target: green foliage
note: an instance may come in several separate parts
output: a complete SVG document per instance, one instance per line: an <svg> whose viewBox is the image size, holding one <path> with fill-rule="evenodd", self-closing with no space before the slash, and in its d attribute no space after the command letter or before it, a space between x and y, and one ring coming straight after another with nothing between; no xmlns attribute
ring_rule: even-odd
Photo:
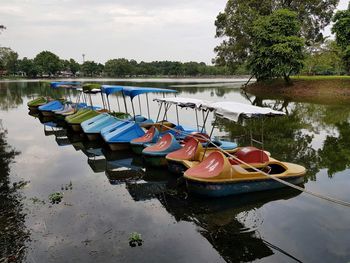
<svg viewBox="0 0 350 263"><path fill-rule="evenodd" d="M69 69L73 75L77 75L76 74L80 69L80 64L75 61L75 60L71 58L69 61Z"/></svg>
<svg viewBox="0 0 350 263"><path fill-rule="evenodd" d="M297 18L301 25L301 32L308 44L322 40L322 29L329 24L334 10L340 0L298 0L294 1L248 0L228 0L224 12L219 13L215 21L216 29L216 37L223 38L222 43L214 49L217 55L214 61L217 65L227 65L231 70L235 70L237 66L245 62L249 58L254 39L252 30L254 22L262 16L266 16L272 14L275 10L282 9L288 9L297 13Z"/></svg>
<svg viewBox="0 0 350 263"><path fill-rule="evenodd" d="M338 45L337 45L335 41L331 40L327 40L322 44L318 44L313 46L308 50L304 64L304 67L302 71L303 74L312 75L339 75L343 74L344 70L342 59L342 52Z"/></svg>
<svg viewBox="0 0 350 263"><path fill-rule="evenodd" d="M34 57L34 62L37 66L41 75L46 74L50 76L55 75L62 68L62 64L58 56L55 54L49 51L43 51L36 55L35 59Z"/></svg>
<svg viewBox="0 0 350 263"><path fill-rule="evenodd" d="M118 59L114 59L108 60L105 64L105 68L104 70L106 75L112 77L124 77L130 75L132 75L135 69L134 68L131 61L130 62L126 59L124 58L120 58Z"/></svg>
<svg viewBox="0 0 350 263"><path fill-rule="evenodd" d="M18 53L17 53L10 48L6 47L0 47L0 70L6 70L9 74L13 74L17 72L18 68Z"/></svg>
<svg viewBox="0 0 350 263"><path fill-rule="evenodd" d="M350 4L347 10L338 11L334 16L333 19L334 24L332 28L332 33L335 34L337 43L340 47L342 51L342 56L343 62L347 72L350 73Z"/></svg>
<svg viewBox="0 0 350 263"><path fill-rule="evenodd" d="M104 66L101 64L97 64L96 62L92 61L85 61L81 66L81 70L84 76L89 76L91 77L99 75L102 73Z"/></svg>
<svg viewBox="0 0 350 263"><path fill-rule="evenodd" d="M297 14L288 10L282 9L274 12L270 15L261 17L253 24L252 33L254 38L252 42L251 55L248 62L248 66L257 79L258 81L265 80L277 77L282 77L289 83L289 78L292 73L297 74L302 67L304 57L303 52L304 42L302 38L298 36L300 31L300 25L298 21Z"/></svg>
<svg viewBox="0 0 350 263"><path fill-rule="evenodd" d="M23 72L27 77L34 78L37 76L40 70L40 68L36 65L32 59L27 59L29 58L25 57L23 59L19 61L19 70Z"/></svg>
<svg viewBox="0 0 350 263"><path fill-rule="evenodd" d="M56 193L51 193L49 196L49 201L53 204L57 204L61 202L63 198L63 193L59 192L54 192Z"/></svg>
<svg viewBox="0 0 350 263"><path fill-rule="evenodd" d="M142 238L140 233L134 232L132 232L129 237L129 244L131 247L135 247L136 245L141 246L143 242Z"/></svg>

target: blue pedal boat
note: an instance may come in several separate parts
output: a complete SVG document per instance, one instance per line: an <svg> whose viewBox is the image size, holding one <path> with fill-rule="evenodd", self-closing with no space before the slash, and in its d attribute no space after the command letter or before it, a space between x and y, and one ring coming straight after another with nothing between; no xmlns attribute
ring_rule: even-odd
<svg viewBox="0 0 350 263"><path fill-rule="evenodd" d="M168 154L174 151L178 150L182 147L177 139L172 134L168 133L161 137L156 144L151 145L142 150L142 154L144 161L146 165L158 167L167 165L167 161L165 157Z"/></svg>
<svg viewBox="0 0 350 263"><path fill-rule="evenodd" d="M129 120L128 120L126 125L123 125L118 122L106 127L101 130L101 135L104 140L109 146L111 150L120 150L125 149L130 147L130 141L136 138L143 136L145 134L145 130L141 127L150 127L155 123L150 118L148 103L148 93L174 93L178 91L167 89L158 88L140 87L134 87L124 86L122 92L124 98L129 97L131 102L133 117ZM135 114L133 98L142 94L145 94L147 99L148 118ZM127 113L126 99L124 99L125 108ZM139 99L140 108L141 110L141 104Z"/></svg>
<svg viewBox="0 0 350 263"><path fill-rule="evenodd" d="M42 115L46 117L53 116L54 116L54 111L56 110L60 110L64 108L64 106L61 101L57 100L55 100L40 106L38 108Z"/></svg>

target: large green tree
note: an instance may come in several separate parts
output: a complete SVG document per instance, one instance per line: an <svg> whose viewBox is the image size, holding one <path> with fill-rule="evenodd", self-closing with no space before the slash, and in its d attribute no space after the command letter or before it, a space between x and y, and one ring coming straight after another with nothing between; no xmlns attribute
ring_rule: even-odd
<svg viewBox="0 0 350 263"><path fill-rule="evenodd" d="M39 70L40 70L36 64L34 63L33 59L29 59L26 57L23 58L23 59L19 61L19 70L23 72L26 76L26 77L35 78L39 74Z"/></svg>
<svg viewBox="0 0 350 263"><path fill-rule="evenodd" d="M93 77L94 76L100 75L104 68L102 64L99 64L93 61L85 61L81 66L81 70L84 75L87 76Z"/></svg>
<svg viewBox="0 0 350 263"><path fill-rule="evenodd" d="M334 24L332 28L332 34L333 32L336 36L336 41L342 50L343 54L342 55L344 63L345 66L348 73L350 73L350 5L349 3L348 9L339 11L334 15L333 20Z"/></svg>
<svg viewBox="0 0 350 263"><path fill-rule="evenodd" d="M55 54L49 51L43 51L36 55L34 59L34 63L40 68L40 73L43 74L47 74L50 76L55 75L62 68L62 64L60 58Z"/></svg>
<svg viewBox="0 0 350 263"><path fill-rule="evenodd" d="M304 56L303 51L304 43L303 39L299 37L300 27L296 13L285 9L275 10L271 15L261 17L253 23L252 34L254 38L252 42L251 55L248 61L248 67L251 71L258 81L279 77L283 77L287 83L290 81L290 75L293 73L298 73L303 66L303 62Z"/></svg>
<svg viewBox="0 0 350 263"><path fill-rule="evenodd" d="M112 77L123 77L128 75L132 75L135 71L135 67L137 66L137 62L135 61L133 62L128 60L124 58L117 58L119 59L114 59L108 60L105 64L105 68L104 70L106 75Z"/></svg>
<svg viewBox="0 0 350 263"><path fill-rule="evenodd" d="M17 72L18 68L18 53L14 51L10 48L6 47L0 47L0 69L5 70L10 74L14 74Z"/></svg>
<svg viewBox="0 0 350 263"><path fill-rule="evenodd" d="M281 9L288 9L297 13L298 19L301 23L302 34L305 38L308 44L322 40L322 29L330 23L334 10L340 0L248 0L228 0L225 10L218 15L215 22L216 28L216 37L223 39L222 43L214 49L217 55L213 62L220 65L228 65L233 70L239 65L245 62L250 55L252 46L253 36L253 23L261 16L269 15L276 10Z"/></svg>

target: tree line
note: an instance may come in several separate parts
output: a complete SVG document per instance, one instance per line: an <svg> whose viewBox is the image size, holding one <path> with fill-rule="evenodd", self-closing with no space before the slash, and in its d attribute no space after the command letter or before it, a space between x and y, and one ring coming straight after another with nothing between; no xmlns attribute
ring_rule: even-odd
<svg viewBox="0 0 350 263"><path fill-rule="evenodd" d="M19 60L18 53L7 47L0 47L0 75L17 76L21 76L30 78L45 77L55 77L59 76L72 77L80 76L85 77L128 77L151 76L208 76L229 75L230 73L226 66L213 66L207 65L203 62L184 62L170 61L138 62L135 60L129 60L124 58L120 58L108 60L105 64L98 63L94 61L86 61L81 64L71 58L69 60L61 59L55 54L49 51L43 51L38 54L32 59L25 57ZM243 74L248 72L241 72Z"/></svg>

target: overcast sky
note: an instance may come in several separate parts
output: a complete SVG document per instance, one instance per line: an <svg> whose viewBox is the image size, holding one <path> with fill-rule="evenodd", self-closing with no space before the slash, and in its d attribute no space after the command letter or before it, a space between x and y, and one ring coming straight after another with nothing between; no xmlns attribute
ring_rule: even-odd
<svg viewBox="0 0 350 263"><path fill-rule="evenodd" d="M218 13L224 9L227 0L177 0L173 1L157 0L21 0L1 0L0 9L0 24L4 24L8 28L0 34L0 45L9 47L18 52L20 57L26 56L31 58L41 51L46 50L52 51L62 58L73 58L80 62L82 61L82 53L86 54L85 60L93 60L103 63L108 59L123 57L140 61L168 60L185 61L203 61L209 64L214 56L213 48L220 42L214 38L215 34L214 22ZM340 0L339 9L346 9L348 0Z"/></svg>

